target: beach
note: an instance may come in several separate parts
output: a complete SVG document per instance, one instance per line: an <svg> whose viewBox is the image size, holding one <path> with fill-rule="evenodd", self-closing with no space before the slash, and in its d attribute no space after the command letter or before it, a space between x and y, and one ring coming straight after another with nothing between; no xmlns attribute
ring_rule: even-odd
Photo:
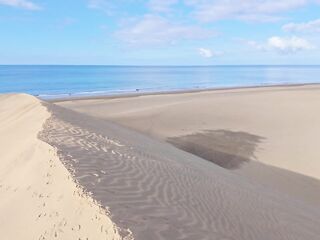
<svg viewBox="0 0 320 240"><path fill-rule="evenodd" d="M320 108L319 99L320 85L304 85L299 86L282 86L251 88L228 89L170 94L150 95L134 97L110 99L106 98L59 102L57 104L88 115L112 121L164 141L168 141L180 146L188 151L187 141L195 139L205 149L207 141L226 138L227 142L222 144L226 146L230 143L230 148L224 151L231 153L239 149L232 149L232 144L228 138L237 138L252 141L257 145L254 152L243 153L243 157L319 179L320 179L320 170L318 144L320 140L320 112L316 109ZM211 141L210 145L215 145ZM219 150L219 146L215 147Z"/></svg>
<svg viewBox="0 0 320 240"><path fill-rule="evenodd" d="M50 239L136 239L140 240L208 239L265 240L304 239L317 240L320 233L320 169L318 144L320 139L320 85L315 85L242 88L132 96L67 99L54 102L46 102L25 94L0 95L0 131L1 157L3 164L0 174L0 234L6 239L33 239L37 238ZM14 229L25 229L26 222L29 227L28 235Z"/></svg>
<svg viewBox="0 0 320 240"><path fill-rule="evenodd" d="M253 0L90 0L80 1L0 0L0 217L0 240L320 240L320 16L320 0L271 1Z"/></svg>

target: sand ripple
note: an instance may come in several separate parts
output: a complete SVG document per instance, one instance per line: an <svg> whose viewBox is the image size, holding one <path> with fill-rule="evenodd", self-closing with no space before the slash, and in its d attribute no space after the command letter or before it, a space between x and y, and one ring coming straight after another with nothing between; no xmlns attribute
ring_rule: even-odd
<svg viewBox="0 0 320 240"><path fill-rule="evenodd" d="M169 145L117 126L113 124L57 107L50 106L53 116L47 123L42 138L57 148L65 163L82 186L97 200L105 207L109 207L112 214L112 219L123 229L131 228L135 239L144 240L155 240L159 239L176 240L182 239L235 240L303 239L314 240L319 239L320 231L320 210L293 200L264 188L228 171L197 157L179 150ZM122 235L130 234L123 230Z"/></svg>

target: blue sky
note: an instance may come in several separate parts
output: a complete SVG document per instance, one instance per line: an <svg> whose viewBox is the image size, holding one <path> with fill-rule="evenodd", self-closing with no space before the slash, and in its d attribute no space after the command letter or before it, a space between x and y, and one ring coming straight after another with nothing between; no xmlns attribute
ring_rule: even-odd
<svg viewBox="0 0 320 240"><path fill-rule="evenodd" d="M42 0L0 0L0 64L96 64L119 65L190 65L253 64L320 64L320 0L173 0Z"/></svg>

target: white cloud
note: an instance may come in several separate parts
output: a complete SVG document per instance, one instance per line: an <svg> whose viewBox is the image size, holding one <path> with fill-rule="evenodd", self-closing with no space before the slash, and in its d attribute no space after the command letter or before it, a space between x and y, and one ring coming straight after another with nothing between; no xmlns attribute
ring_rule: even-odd
<svg viewBox="0 0 320 240"><path fill-rule="evenodd" d="M201 21L205 22L209 22L224 19L238 19L252 21L274 21L280 18L277 14L306 5L308 3L314 0L263 0L265 1L259 0L185 0L186 4L187 4L195 8L194 15Z"/></svg>
<svg viewBox="0 0 320 240"><path fill-rule="evenodd" d="M258 50L267 50L266 47L266 45L265 44L261 44L255 41L249 40L251 41L246 41L247 44L252 47Z"/></svg>
<svg viewBox="0 0 320 240"><path fill-rule="evenodd" d="M0 0L0 5L5 5L13 7L21 8L29 10L40 10L41 8L40 6L30 1L26 0Z"/></svg>
<svg viewBox="0 0 320 240"><path fill-rule="evenodd" d="M271 51L272 50L277 52L281 54L290 54L306 50L311 50L315 48L315 46L311 44L307 39L301 38L295 36L287 38L275 36L269 38L266 42L261 44L254 41L248 41L247 44L259 50L267 51Z"/></svg>
<svg viewBox="0 0 320 240"><path fill-rule="evenodd" d="M287 24L282 27L283 30L289 32L308 32L313 33L320 32L320 19L317 19L315 20L303 23L291 23Z"/></svg>
<svg viewBox="0 0 320 240"><path fill-rule="evenodd" d="M133 7L134 9L137 5L141 5L145 0L87 0L87 7L94 10L99 10L110 16L118 16L116 17L123 16L128 16L132 10Z"/></svg>
<svg viewBox="0 0 320 240"><path fill-rule="evenodd" d="M188 15L190 11L193 16L202 22L211 22L226 19L233 19L258 22L268 22L277 21L284 18L283 13L306 6L310 4L320 4L320 0L87 0L89 8L100 9L110 14L129 13L131 8L137 5L142 5L152 12L163 13L181 13L181 8L175 8L177 4L181 5L183 4L186 6L182 9L186 9Z"/></svg>
<svg viewBox="0 0 320 240"><path fill-rule="evenodd" d="M172 44L176 43L181 40L187 40L206 39L215 35L214 31L191 25L185 25L171 22L163 17L152 15L146 15L141 19L132 23L126 23L123 28L116 32L116 36L126 43L134 45L153 44Z"/></svg>
<svg viewBox="0 0 320 240"><path fill-rule="evenodd" d="M200 55L205 58L212 58L214 55L213 51L210 49L203 48L199 48L198 50Z"/></svg>
<svg viewBox="0 0 320 240"><path fill-rule="evenodd" d="M163 13L181 13L181 8L176 7L177 4L181 5L184 4L185 14L191 13L196 19L202 22L211 22L226 19L233 19L257 22L270 22L277 21L284 18L283 13L306 6L309 4L320 4L320 0L87 0L89 8L100 9L112 14L126 13L130 12L131 7L138 5L142 5L152 12Z"/></svg>
<svg viewBox="0 0 320 240"><path fill-rule="evenodd" d="M268 45L272 48L280 52L281 53L293 53L304 50L309 50L314 48L314 47L310 42L305 39L297 37L286 38L276 37L276 36L268 39Z"/></svg>
<svg viewBox="0 0 320 240"><path fill-rule="evenodd" d="M159 12L167 12L171 11L171 7L175 4L178 3L179 0L151 0L148 2L148 6L152 11Z"/></svg>
<svg viewBox="0 0 320 240"><path fill-rule="evenodd" d="M222 52L213 51L212 49L206 48L198 48L198 52L200 55L201 56L205 58L211 58L217 56L219 56L223 54Z"/></svg>
<svg viewBox="0 0 320 240"><path fill-rule="evenodd" d="M110 15L112 15L113 14L115 10L115 6L111 1L101 0L89 0L88 3L88 7L92 9L98 9L103 11Z"/></svg>

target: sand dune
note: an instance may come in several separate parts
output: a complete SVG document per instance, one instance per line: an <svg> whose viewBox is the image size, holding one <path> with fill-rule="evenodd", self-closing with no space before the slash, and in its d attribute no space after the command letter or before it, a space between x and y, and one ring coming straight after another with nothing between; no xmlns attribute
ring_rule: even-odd
<svg viewBox="0 0 320 240"><path fill-rule="evenodd" d="M195 137L199 146L205 149L208 144L218 152L226 153L244 151L234 148L235 144L228 146L224 142L231 143L229 135L238 133L254 136L260 140L253 155L247 156L251 159L270 165L295 172L315 178L320 179L319 145L320 139L320 85L308 85L304 86L286 86L236 89L174 94L148 95L135 97L129 97L110 99L89 99L61 102L57 104L93 116L113 121L163 140L169 140L186 151L188 141L194 142ZM230 134L219 135L219 131L223 131ZM246 157L241 155L243 161ZM222 150L221 145L226 146ZM221 139L222 143L216 140Z"/></svg>
<svg viewBox="0 0 320 240"><path fill-rule="evenodd" d="M0 235L4 239L96 239L183 240L195 239L208 240L299 240L303 239L318 240L320 233L320 185L318 180L300 174L252 161L264 140L265 136L254 133L249 134L244 132L227 129L210 131L203 136L196 133L183 130L185 121L176 131L184 134L172 134L173 141L179 140L184 145L179 148L189 147L183 151L164 141L159 140L111 122L105 119L109 110L113 109L115 115L119 116L134 113L137 99L132 99L131 109L109 107L105 107L105 100L89 100L93 102L65 103L69 108L74 104L83 110L89 110L91 115L101 115L105 118L91 116L49 103L42 103L34 97L23 95L1 95L0 100L0 144L1 148L0 189ZM153 109L152 103L157 103L164 107L175 106L177 112L184 108L185 100L173 101L176 96L172 95L171 103L162 104L162 99L157 96L155 102L149 101L146 108L141 104L143 114L136 112L135 117L149 126L142 116L147 116ZM226 159L228 163L220 162L215 158L207 159L211 154L198 152L198 156L188 153L190 145L185 145L190 139L200 144L195 150L211 151L207 143L214 143L215 157ZM166 110L150 120L160 127L159 133L166 129L170 132L175 123L161 121L166 118ZM102 209L109 209L112 216L112 222L108 214ZM98 113L102 108L106 112ZM117 99L112 102L125 101ZM199 110L199 116L204 113Z"/></svg>
<svg viewBox="0 0 320 240"><path fill-rule="evenodd" d="M43 140L56 147L60 157L67 166L74 171L75 178L104 206L109 206L116 224L123 229L130 228L135 238L140 240L161 239L209 239L262 240L275 239L318 239L319 233L320 216L319 203L310 204L307 200L293 198L282 192L254 181L249 178L220 167L205 160L178 149L168 144L119 126L110 122L78 113L57 106L47 105L53 115L45 127Z"/></svg>
<svg viewBox="0 0 320 240"><path fill-rule="evenodd" d="M76 184L67 170L60 161L54 148L38 139L37 136L42 129L44 123L51 115L38 99L24 94L0 95L0 157L1 161L0 174L0 238L6 240L24 239L28 240L63 239L120 239L117 229L103 209L98 206L94 200L86 195Z"/></svg>

